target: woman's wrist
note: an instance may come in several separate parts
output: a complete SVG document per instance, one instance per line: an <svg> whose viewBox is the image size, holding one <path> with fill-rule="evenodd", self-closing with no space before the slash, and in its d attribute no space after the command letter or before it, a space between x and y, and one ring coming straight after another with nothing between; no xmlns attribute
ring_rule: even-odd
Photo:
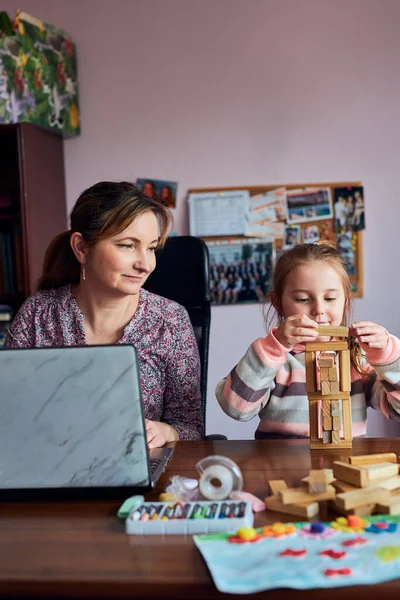
<svg viewBox="0 0 400 600"><path fill-rule="evenodd" d="M164 423L168 428L167 442L170 442L179 441L179 435L176 429L170 425L165 423Z"/></svg>

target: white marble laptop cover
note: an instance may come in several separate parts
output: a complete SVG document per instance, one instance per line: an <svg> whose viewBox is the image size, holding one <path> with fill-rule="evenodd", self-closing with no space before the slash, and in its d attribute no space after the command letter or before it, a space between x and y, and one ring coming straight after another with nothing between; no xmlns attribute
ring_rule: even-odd
<svg viewBox="0 0 400 600"><path fill-rule="evenodd" d="M148 486L150 476L136 352L132 345L0 350L0 489L53 488L82 488L102 486Z"/></svg>

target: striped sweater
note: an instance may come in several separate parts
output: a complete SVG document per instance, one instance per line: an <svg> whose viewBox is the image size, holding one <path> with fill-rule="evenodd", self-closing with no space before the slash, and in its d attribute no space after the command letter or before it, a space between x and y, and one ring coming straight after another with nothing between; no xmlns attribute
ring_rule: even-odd
<svg viewBox="0 0 400 600"><path fill-rule="evenodd" d="M297 344L291 352L276 339L273 329L266 338L260 338L251 345L244 356L228 376L219 382L216 389L216 395L219 403L224 411L233 418L240 421L247 421L258 415L260 420L256 434L256 438L268 437L274 434L289 436L309 436L309 412L305 381L305 356L304 345ZM400 420L400 340L391 335L386 349L374 349L361 343L363 354L363 367L369 374L361 376L353 366L351 370L351 397L353 428L353 437L365 435L366 427L367 406L382 412L388 419Z"/></svg>

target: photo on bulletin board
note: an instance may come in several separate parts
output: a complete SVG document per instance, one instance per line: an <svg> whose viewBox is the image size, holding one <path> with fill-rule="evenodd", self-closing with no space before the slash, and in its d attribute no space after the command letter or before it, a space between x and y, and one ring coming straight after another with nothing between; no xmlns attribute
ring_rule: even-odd
<svg viewBox="0 0 400 600"><path fill-rule="evenodd" d="M144 195L150 198L155 198L161 200L162 203L169 208L175 208L176 206L177 189L178 183L171 181L153 179L137 178L136 183L137 187L142 191Z"/></svg>
<svg viewBox="0 0 400 600"><path fill-rule="evenodd" d="M286 204L287 224L293 224L310 221L325 219L333 217L331 193L328 187L321 188L309 187L301 189L288 189L286 192Z"/></svg>
<svg viewBox="0 0 400 600"><path fill-rule="evenodd" d="M210 258L210 281L212 305L221 305L264 302L271 288L274 258L274 247L273 242L262 239L255 239L231 238L233 239L205 240L208 247Z"/></svg>
<svg viewBox="0 0 400 600"><path fill-rule="evenodd" d="M289 226L284 228L284 244L283 249L287 249L291 248L300 243L300 226Z"/></svg>
<svg viewBox="0 0 400 600"><path fill-rule="evenodd" d="M353 186L351 187L340 187L334 188L334 205L335 225L336 231L340 232L345 231L359 231L365 229L365 216L364 191L362 186Z"/></svg>

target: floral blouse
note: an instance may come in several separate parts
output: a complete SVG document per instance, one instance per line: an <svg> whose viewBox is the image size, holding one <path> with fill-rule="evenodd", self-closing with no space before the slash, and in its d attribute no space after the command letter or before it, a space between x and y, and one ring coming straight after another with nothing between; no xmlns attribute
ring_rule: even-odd
<svg viewBox="0 0 400 600"><path fill-rule="evenodd" d="M137 351L145 416L148 419L168 423L176 429L180 439L187 440L203 439L204 431L201 409L200 376L200 363L197 345L192 326L186 310L179 304L141 289L139 302L135 314L125 328L119 344L133 344ZM4 348L24 348L62 346L80 346L87 345L83 324L84 318L73 295L71 285L56 289L38 292L25 301L8 330Z"/></svg>

